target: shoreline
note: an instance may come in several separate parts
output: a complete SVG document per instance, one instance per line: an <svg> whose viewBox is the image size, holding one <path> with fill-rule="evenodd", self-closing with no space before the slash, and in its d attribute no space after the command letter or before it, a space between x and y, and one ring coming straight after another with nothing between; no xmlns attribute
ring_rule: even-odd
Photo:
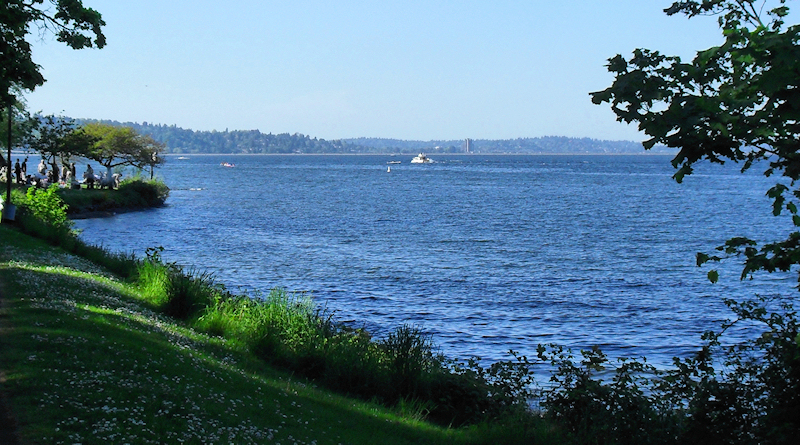
<svg viewBox="0 0 800 445"><path fill-rule="evenodd" d="M71 220L77 220L112 217L117 215L134 212L147 211L158 208L165 207L166 203L159 206L145 207L122 207L104 210L85 210L77 211L73 213L67 212L67 217Z"/></svg>
<svg viewBox="0 0 800 445"><path fill-rule="evenodd" d="M642 150L642 152L618 153L599 153L549 152L530 153L500 152L447 153L431 152L424 152L433 156L665 156L674 157L676 153L650 152ZM392 152L390 153L167 153L164 155L170 158L200 156L204 157L209 156L379 156L384 157L415 156L415 153Z"/></svg>

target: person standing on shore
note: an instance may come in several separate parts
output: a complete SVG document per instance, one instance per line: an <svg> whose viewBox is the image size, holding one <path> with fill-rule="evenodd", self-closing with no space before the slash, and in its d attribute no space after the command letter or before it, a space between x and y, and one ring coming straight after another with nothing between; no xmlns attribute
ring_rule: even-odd
<svg viewBox="0 0 800 445"><path fill-rule="evenodd" d="M87 168L84 174L84 179L87 185L88 190L89 189L93 189L94 187L95 178L93 170L90 164L87 164Z"/></svg>
<svg viewBox="0 0 800 445"><path fill-rule="evenodd" d="M40 179L46 177L47 170L47 166L44 158L43 157L38 165L37 170Z"/></svg>
<svg viewBox="0 0 800 445"><path fill-rule="evenodd" d="M48 181L53 184L57 184L59 182L60 176L59 168L56 159L54 158L51 165L52 166L51 173L51 179Z"/></svg>
<svg viewBox="0 0 800 445"><path fill-rule="evenodd" d="M14 171L16 178L17 185L18 184L22 183L22 170L20 164L19 159L17 159L14 166Z"/></svg>
<svg viewBox="0 0 800 445"><path fill-rule="evenodd" d="M70 167L68 163L62 161L62 163L60 175L60 183L65 184L67 184L67 175L69 171L70 173Z"/></svg>

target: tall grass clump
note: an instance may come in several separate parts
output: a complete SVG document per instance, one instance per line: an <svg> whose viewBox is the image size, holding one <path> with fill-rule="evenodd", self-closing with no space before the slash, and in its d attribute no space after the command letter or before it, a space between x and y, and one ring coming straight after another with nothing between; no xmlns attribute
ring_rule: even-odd
<svg viewBox="0 0 800 445"><path fill-rule="evenodd" d="M529 367L519 366L516 373L509 372L513 364L497 365L486 371L473 359L470 366L455 365L439 354L429 336L418 328L406 325L399 327L381 340L374 340L364 329L354 329L333 321L332 316L316 308L311 299L303 295L290 294L281 289L275 289L264 297L254 298L221 294L198 318L195 326L203 331L242 342L257 356L270 363L316 381L327 388L346 394L396 407L413 418L426 417L447 425L462 425L505 416L513 409L526 411L529 394L523 390L529 382ZM502 382L507 378L515 382Z"/></svg>
<svg viewBox="0 0 800 445"><path fill-rule="evenodd" d="M163 249L162 247L146 249L146 259L140 261L132 278L147 301L155 307L162 307L168 299L167 288L169 280L169 267L162 262L160 254Z"/></svg>
<svg viewBox="0 0 800 445"><path fill-rule="evenodd" d="M161 257L162 247L148 248L146 252L147 258L139 263L133 279L152 304L166 315L181 320L188 320L198 316L220 298L220 294L225 290L215 284L213 275L207 272L198 272L193 269L188 272L176 264L163 262Z"/></svg>
<svg viewBox="0 0 800 445"><path fill-rule="evenodd" d="M273 289L266 297L229 296L217 298L213 305L209 305L198 321L198 327L210 333L239 339L245 342L255 354L268 362L286 367L303 369L305 374L314 373L314 361L319 349L318 340L324 342L324 324L318 315L310 298L303 295L292 295L281 289Z"/></svg>
<svg viewBox="0 0 800 445"><path fill-rule="evenodd" d="M420 329L409 325L402 325L389 334L380 344L380 346L386 357L392 389L396 392L391 397L398 400L406 396L416 397L429 391L427 387L429 383L427 377L443 365L435 354L433 344L429 336Z"/></svg>
<svg viewBox="0 0 800 445"><path fill-rule="evenodd" d="M168 279L166 289L167 298L160 309L167 315L182 320L187 320L198 315L216 299L219 290L215 288L212 273L191 269L187 272L173 265L168 272Z"/></svg>

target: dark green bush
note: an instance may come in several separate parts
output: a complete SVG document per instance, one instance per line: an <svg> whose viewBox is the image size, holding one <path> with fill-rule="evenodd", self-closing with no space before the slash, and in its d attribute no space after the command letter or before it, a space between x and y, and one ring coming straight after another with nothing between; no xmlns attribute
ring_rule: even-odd
<svg viewBox="0 0 800 445"><path fill-rule="evenodd" d="M140 178L134 178L123 181L118 188L118 193L123 196L122 201L127 203L132 207L157 207L163 205L167 198L169 193L169 189L163 182L155 180L143 180Z"/></svg>
<svg viewBox="0 0 800 445"><path fill-rule="evenodd" d="M696 354L685 359L675 358L673 369L659 370L637 360L622 360L614 367L600 350L582 351L582 359L577 365L571 353L559 347L540 347L539 356L557 367L551 379L555 386L545 392L544 406L548 416L570 433L574 442L582 444L784 444L795 443L800 432L800 339L796 314L790 304L780 304L772 311L768 310L769 300L759 299L740 303L731 300L725 301L737 316L736 320L724 324L719 332L707 332L703 337L706 343ZM720 340L725 332L738 323L748 323L751 330L760 325L762 334L750 340L732 345L723 345Z"/></svg>
<svg viewBox="0 0 800 445"><path fill-rule="evenodd" d="M73 222L67 218L67 206L57 194L58 187L52 186L46 189L41 189L34 187L29 187L24 196L18 197L16 202L18 209L16 218L23 230L28 233L43 239L54 245L62 246L70 250L74 243L75 237L72 231Z"/></svg>

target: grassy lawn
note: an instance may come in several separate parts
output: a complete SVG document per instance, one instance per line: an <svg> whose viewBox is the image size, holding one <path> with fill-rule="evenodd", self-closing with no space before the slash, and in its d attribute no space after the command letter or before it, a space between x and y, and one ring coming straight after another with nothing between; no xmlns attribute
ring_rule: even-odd
<svg viewBox="0 0 800 445"><path fill-rule="evenodd" d="M470 430L441 428L392 414L382 408L325 392L290 376L270 369L234 343L197 333L150 309L132 285L122 282L97 265L59 250L4 225L0 225L0 292L4 300L0 323L0 367L7 379L3 386L18 424L18 433L23 443L215 443L348 444L475 443L468 438Z"/></svg>

